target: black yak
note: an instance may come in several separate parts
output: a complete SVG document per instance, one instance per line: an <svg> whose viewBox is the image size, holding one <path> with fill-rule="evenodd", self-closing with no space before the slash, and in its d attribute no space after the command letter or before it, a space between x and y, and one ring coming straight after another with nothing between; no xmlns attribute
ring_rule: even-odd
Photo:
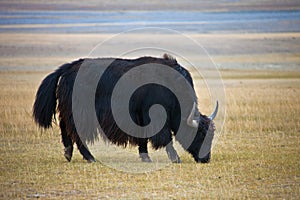
<svg viewBox="0 0 300 200"><path fill-rule="evenodd" d="M59 125L61 130L62 142L65 148L65 158L69 161L71 161L73 150L73 144L76 143L78 148L84 159L90 162L95 162L95 159L86 146L86 142L92 142L96 139L98 134L108 141L114 144L126 147L127 145L138 146L139 155L143 162L151 162L147 148L147 143L151 142L153 148L157 149L165 147L170 160L177 163L181 162L179 157L173 146L172 141L173 136L193 157L196 162L206 163L210 161L210 149L215 129L213 120L217 113L218 107L218 103L213 114L209 117L200 113L197 107L197 98L193 87L193 81L189 72L184 68L173 58L165 53L164 58L147 57L143 57L136 59L111 59L107 68L104 63L109 59L104 58L92 59L80 59L71 63L65 64L49 75L43 80L37 92L33 108L33 116L35 121L40 127L47 128L52 127L52 122L57 111L59 114ZM192 89L193 94L184 96L190 101L188 114L184 115L180 104L176 96L166 87L156 84L148 84L137 89L132 95L130 100L129 111L132 120L139 126L143 127L150 123L149 110L152 105L158 104L164 107L167 117L165 124L157 134L144 137L135 137L135 135L128 134L120 129L113 116L111 105L112 92L116 84L122 75L134 68L147 63L151 69L151 64L159 64L176 71L189 85ZM75 80L79 70L88 71L88 67L84 70L82 64L87 61L88 65L92 65L99 69L106 68L102 75L98 80L96 91L93 91L94 99L94 107L98 123L101 128L100 132L93 123L88 118L89 114L83 115L82 120L88 123L83 129L77 130L76 124L72 110L72 104L74 104L72 97ZM180 122L185 124L185 133L181 135L177 134ZM201 147L206 148L205 153L201 155L200 151ZM84 85L87 91L89 89L88 80ZM84 113L86 111L81 107L76 107ZM186 142L187 138L191 142ZM196 134L189 134L193 132ZM87 137L80 137L83 135Z"/></svg>

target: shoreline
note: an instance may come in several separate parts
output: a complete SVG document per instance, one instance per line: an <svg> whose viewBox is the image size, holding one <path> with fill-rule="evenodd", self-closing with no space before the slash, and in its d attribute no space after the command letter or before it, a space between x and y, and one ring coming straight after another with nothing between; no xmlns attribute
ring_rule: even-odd
<svg viewBox="0 0 300 200"><path fill-rule="evenodd" d="M250 2L246 0L232 1L228 0L222 1L211 1L201 0L197 1L189 0L183 2L179 0L167 1L163 3L158 0L152 0L151 2L144 0L139 1L137 4L136 1L128 0L113 2L109 0L103 0L100 2L96 0L91 0L87 3L79 0L73 0L71 4L68 0L57 1L53 1L50 3L46 1L40 1L38 2L31 0L25 2L21 0L15 0L13 1L6 0L1 1L1 5L0 10L18 10L31 11L60 10L67 10L74 11L78 10L91 11L125 11L144 10L148 11L167 10L174 11L178 10L197 11L231 11L260 10L272 11L283 10L300 10L300 5L299 1L295 0L287 0L283 3L280 1L267 0L261 1L256 0Z"/></svg>
<svg viewBox="0 0 300 200"><path fill-rule="evenodd" d="M300 37L300 33L257 33L239 34L235 33L227 34L222 33L208 34L183 34L184 37L190 38L203 46L214 61L218 69L226 70L227 69L255 69L260 68L263 70L281 70L283 71L300 70L300 53L299 49ZM29 33L25 34L21 33L14 33L10 34L4 33L0 33L0 62L0 71L12 70L29 71L34 70L43 71L52 70L65 63L81 58L87 57L93 48L105 41L112 39L117 34L53 34ZM143 42L153 36L150 34L128 34L123 36L126 40L119 44L112 44L109 48L107 54L113 57L120 57L113 52L118 52L121 48L128 47L127 51L133 46L138 45L142 46ZM159 40L165 41L170 44L169 49L173 49L177 46L172 42L176 39L175 35L163 34L158 34ZM195 59L199 65L209 59L204 55L197 55L190 53L189 57ZM163 53L153 52L148 55L146 51L145 55L156 56L160 57ZM183 43L183 48L188 48L190 47ZM100 55L97 57L109 57L106 55ZM180 64L181 59L177 57Z"/></svg>

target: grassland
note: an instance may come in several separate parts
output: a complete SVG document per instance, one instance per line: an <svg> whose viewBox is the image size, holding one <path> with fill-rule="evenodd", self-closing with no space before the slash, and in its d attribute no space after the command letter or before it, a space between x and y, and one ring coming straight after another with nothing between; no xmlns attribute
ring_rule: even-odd
<svg viewBox="0 0 300 200"><path fill-rule="evenodd" d="M91 34L54 33L57 28L68 27L72 28L75 24L49 24L2 24L1 28L12 28L10 32L0 32L0 199L30 199L34 198L49 199L247 199L300 199L300 54L299 50L300 38L299 32L271 32L263 33L259 29L257 33L240 30L233 32L196 33L190 36L206 48L217 65L223 67L221 72L226 92L226 118L222 133L213 149L211 164L196 164L188 153L181 154L182 164L170 164L162 169L144 173L127 173L111 168L100 162L90 164L85 162L76 148L71 164L64 157L58 126L54 125L52 129L46 131L38 129L31 116L33 102L38 85L47 73L63 63L85 56L98 44L112 37L112 34L95 33ZM300 8L298 0L208 1L180 0L164 1L157 0L149 1L143 0L138 2L129 0L115 1L108 0L83 2L78 0L33 1L29 0L2 0L0 8L3 16L10 11L28 11L32 12L55 11L139 11L151 10L221 12L296 10ZM152 34L128 35L127 41L110 45L111 50L123 47L128 48L133 41L137 43L146 41ZM207 89L198 86L197 90L200 108L203 113L209 113ZM14 30L30 28L48 28L53 27L52 33L19 32ZM158 36L160 40L181 43L167 34ZM112 153L104 153L103 157L108 160L117 157ZM197 58L200 65L203 59L197 54L188 56ZM137 158L137 148L128 150ZM253 68L272 69L276 68L281 70L253 70ZM78 24L78 28L84 28L88 24ZM287 21L283 23L296 24L296 22ZM194 77L195 81L201 82L200 78ZM161 155L166 156L163 150Z"/></svg>
<svg viewBox="0 0 300 200"><path fill-rule="evenodd" d="M60 141L60 134L57 126L50 130L44 131L38 130L31 117L31 110L36 90L41 80L47 72L0 72L0 79L0 166L0 199L17 199L32 198L55 199L175 199L220 198L240 199L249 198L272 199L276 198L285 199L298 199L300 195L300 98L300 72L258 71L223 70L222 74L225 86L227 98L226 108L227 112L225 126L217 144L213 149L212 160L210 164L196 164L188 154L184 153L182 157L183 164L172 164L160 170L139 174L126 173L115 170L100 163L89 164L84 161L76 149L72 163L67 162L63 156L63 147ZM203 99L199 97L200 103Z"/></svg>

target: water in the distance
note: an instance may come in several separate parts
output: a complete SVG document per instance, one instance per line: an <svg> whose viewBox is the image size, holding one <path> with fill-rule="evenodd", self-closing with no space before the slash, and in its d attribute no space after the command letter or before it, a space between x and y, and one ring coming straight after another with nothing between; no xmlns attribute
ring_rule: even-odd
<svg viewBox="0 0 300 200"><path fill-rule="evenodd" d="M118 33L132 28L149 27L155 27L168 28L183 32L203 33L218 32L237 32L241 33L270 32L300 32L300 11L258 11L253 12L249 11L235 12L207 12L185 11L135 11L121 12L112 11L106 12L84 11L45 11L41 12L37 11L11 11L7 12L0 12L0 32L60 33Z"/></svg>

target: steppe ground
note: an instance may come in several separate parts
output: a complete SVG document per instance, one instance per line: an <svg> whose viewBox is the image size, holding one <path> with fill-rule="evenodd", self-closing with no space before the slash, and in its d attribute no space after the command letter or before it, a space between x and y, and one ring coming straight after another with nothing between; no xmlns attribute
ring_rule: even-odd
<svg viewBox="0 0 300 200"><path fill-rule="evenodd" d="M1 93L0 100L1 111L0 132L1 136L0 155L1 164L0 177L0 199L25 198L72 199L109 198L140 199L159 198L188 199L201 197L218 198L279 198L296 199L300 194L299 146L300 118L300 70L234 70L224 69L220 71L226 91L226 118L222 133L212 153L212 160L210 164L196 164L186 152L182 156L182 164L171 164L164 168L147 173L137 174L121 172L101 163L87 164L75 149L73 161L69 163L63 158L63 147L60 141L59 129L55 124L52 130L41 131L34 123L31 117L32 106L37 88L41 81L54 67L79 57L80 51L84 51L106 36L86 35L64 35L38 34L1 34L1 44L6 43L6 57L2 56L1 61L2 65L15 70L2 70L0 74ZM283 64L299 63L299 55L294 53L276 54L267 53L269 55L218 55L213 57L220 66L224 63L238 63L245 64L271 62ZM299 42L299 34L265 35L253 35L215 35L223 44L238 45L240 39L247 43L248 38L253 38L265 40L284 37L282 45L288 45L286 41L294 41ZM212 108L204 106L209 102L206 93L204 88L197 88L199 99L200 110L205 113L209 113ZM199 37L213 37L210 35L199 35ZM82 43L86 44L80 48L75 48ZM25 70L21 70L16 66L23 66ZM199 81L200 77L194 77L194 81ZM226 44L229 36L231 40ZM108 158L115 155L107 155ZM47 66L42 68L38 66Z"/></svg>
<svg viewBox="0 0 300 200"><path fill-rule="evenodd" d="M53 129L45 131L40 129L34 124L31 113L36 91L42 79L50 72L60 65L82 57L86 57L94 46L112 36L108 34L84 34L14 33L0 33L0 190L0 199L27 199L31 198L54 199L217 199L300 199L300 83L300 33L250 33L244 34L236 33L192 34L191 36L205 46L220 70L226 94L226 115L224 127L212 152L212 161L208 164L196 164L188 153L182 153L182 164L170 164L158 170L139 174L122 172L99 162L91 164L85 162L76 148L71 163L65 160L58 126L54 124ZM123 7L128 10L158 9L218 11L259 10L299 10L299 2L293 0L283 1L266 0L260 1L246 1L242 4L237 1L225 1L213 6L206 1L197 1L197 5L187 3L182 5L180 0L173 4L156 4L162 1L143 1L145 8L128 0L114 4L109 0L99 2L93 0L87 4L82 1L51 1L26 1L14 0L1 2L0 10L5 11L10 9L31 10L65 10L72 9L97 10L106 9L119 10ZM207 106L210 102L206 88L196 86L199 102L199 109L204 113L211 113L212 106ZM113 153L103 154L104 159L113 159L117 156ZM201 82L201 78L192 71L195 82ZM148 164L136 162L137 166L147 167ZM136 35L128 36L128 40L137 39ZM128 150L136 153L136 147ZM172 39L166 34L165 39ZM166 156L163 150L160 155Z"/></svg>

